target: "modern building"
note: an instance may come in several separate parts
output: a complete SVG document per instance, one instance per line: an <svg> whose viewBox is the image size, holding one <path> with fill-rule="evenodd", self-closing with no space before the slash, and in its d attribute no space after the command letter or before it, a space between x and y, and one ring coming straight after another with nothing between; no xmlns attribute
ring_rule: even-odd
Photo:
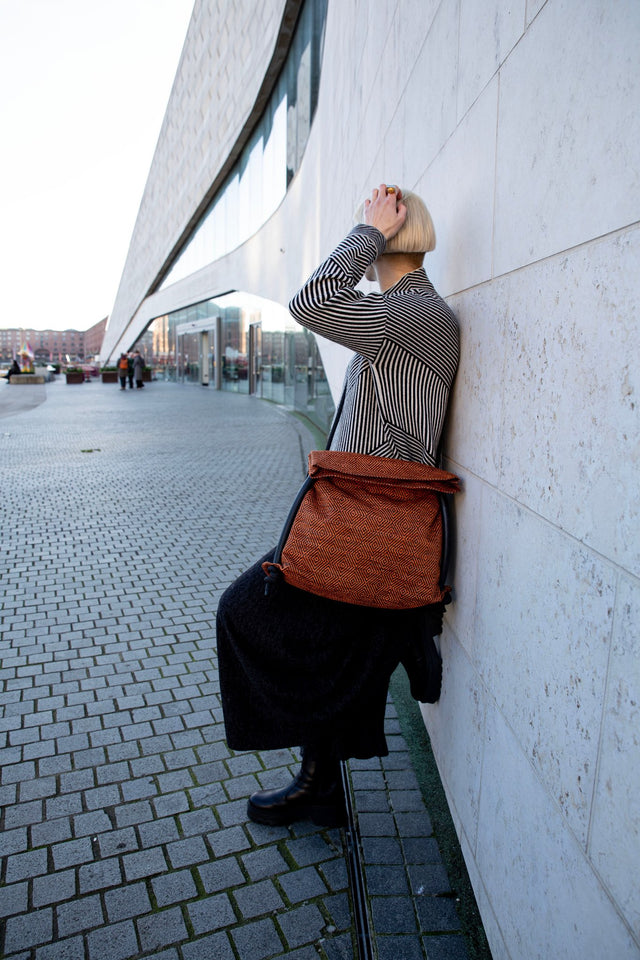
<svg viewBox="0 0 640 960"><path fill-rule="evenodd" d="M442 640L446 676L441 701L422 710L495 960L640 958L640 901L636 869L640 856L640 488L638 484L640 390L640 192L638 188L640 4L635 0L487 0L262 0L197 0L101 353L105 362L146 335L164 375L279 399L327 425L341 384L348 352L292 328L285 308L291 295L351 226L351 212L375 184L388 180L421 193L431 209L439 241L425 268L461 321L462 352L446 437L446 466L462 478L464 491L457 498L455 595Z"/></svg>

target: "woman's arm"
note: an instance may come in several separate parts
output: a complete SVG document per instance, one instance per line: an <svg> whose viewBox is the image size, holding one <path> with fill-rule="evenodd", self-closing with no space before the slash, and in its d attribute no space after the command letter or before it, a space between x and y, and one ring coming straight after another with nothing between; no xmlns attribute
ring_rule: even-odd
<svg viewBox="0 0 640 960"><path fill-rule="evenodd" d="M375 357L382 342L385 329L386 309L383 297L378 292L366 295L355 289L367 269L384 251L386 241L384 235L376 228L361 223L354 228L325 261L320 265L307 282L292 299L289 306L292 316L305 327L335 342L342 344L371 359Z"/></svg>

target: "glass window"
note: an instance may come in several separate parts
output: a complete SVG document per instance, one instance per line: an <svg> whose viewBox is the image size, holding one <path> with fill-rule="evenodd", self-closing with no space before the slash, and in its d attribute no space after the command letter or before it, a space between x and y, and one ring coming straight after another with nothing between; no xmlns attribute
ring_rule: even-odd
<svg viewBox="0 0 640 960"><path fill-rule="evenodd" d="M191 238L165 278L162 287L172 284L228 253L253 235L273 213L285 195L288 186L300 165L309 135L317 100L327 0L305 0L286 62L263 114L231 173L197 226Z"/></svg>
<svg viewBox="0 0 640 960"><path fill-rule="evenodd" d="M242 393L252 392L265 399L284 405L306 416L325 433L329 430L334 407L315 337L295 323L286 309L274 302L240 292L235 292L219 298L201 302L155 319L135 346L152 365L156 379L199 382L204 363L209 364L209 381L224 390ZM204 357L202 333L206 331L208 355Z"/></svg>

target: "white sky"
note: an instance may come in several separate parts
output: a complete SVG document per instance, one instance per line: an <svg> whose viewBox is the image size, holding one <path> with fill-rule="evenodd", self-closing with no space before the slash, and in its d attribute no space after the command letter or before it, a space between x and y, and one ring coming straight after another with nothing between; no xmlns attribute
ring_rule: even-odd
<svg viewBox="0 0 640 960"><path fill-rule="evenodd" d="M111 312L136 217L182 48L194 0L0 0L0 326L85 330Z"/></svg>

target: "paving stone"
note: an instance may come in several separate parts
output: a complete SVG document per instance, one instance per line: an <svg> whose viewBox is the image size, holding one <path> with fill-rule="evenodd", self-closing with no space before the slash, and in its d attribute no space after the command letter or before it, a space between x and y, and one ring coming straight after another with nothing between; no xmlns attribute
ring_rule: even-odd
<svg viewBox="0 0 640 960"><path fill-rule="evenodd" d="M231 935L241 960L263 960L282 951L283 945L277 933L273 921L269 919L262 919L232 930Z"/></svg>
<svg viewBox="0 0 640 960"><path fill-rule="evenodd" d="M195 898L199 893L190 870L182 870L163 875L152 880L152 885L154 896L159 907L166 906Z"/></svg>
<svg viewBox="0 0 640 960"><path fill-rule="evenodd" d="M327 893L327 886L314 866L309 866L302 869L293 871L278 878L281 886L288 900L294 904L314 897L321 896Z"/></svg>
<svg viewBox="0 0 640 960"><path fill-rule="evenodd" d="M145 848L157 846L161 844L179 840L179 832L175 821L173 817L167 817L145 823L140 824L138 831L142 846Z"/></svg>
<svg viewBox="0 0 640 960"><path fill-rule="evenodd" d="M316 941L320 937L324 924L324 920L317 906L313 904L307 904L288 911L278 917L278 921L289 947L296 947Z"/></svg>
<svg viewBox="0 0 640 960"><path fill-rule="evenodd" d="M415 901L420 927L423 932L459 931L461 927L455 904L448 898L428 896L417 896Z"/></svg>
<svg viewBox="0 0 640 960"><path fill-rule="evenodd" d="M189 803L187 795L183 792L173 793L168 795L157 797L152 801L155 814L156 817L162 817L186 812L189 808Z"/></svg>
<svg viewBox="0 0 640 960"><path fill-rule="evenodd" d="M133 918L151 911L151 904L145 883L139 882L105 891L104 898L108 921L114 922Z"/></svg>
<svg viewBox="0 0 640 960"><path fill-rule="evenodd" d="M87 941L88 946L89 960L128 960L139 955L139 949L134 924L129 920L118 923L112 923L88 934Z"/></svg>
<svg viewBox="0 0 640 960"><path fill-rule="evenodd" d="M41 822L43 818L43 803L40 799L28 802L22 803L12 806L5 807L4 816L4 825L6 830L10 830L17 827Z"/></svg>
<svg viewBox="0 0 640 960"><path fill-rule="evenodd" d="M225 926L229 926L235 922L236 917L227 893L217 894L188 905L187 910L195 934L199 935L217 930Z"/></svg>
<svg viewBox="0 0 640 960"><path fill-rule="evenodd" d="M386 836L395 837L397 833L396 821L391 813L368 813L360 812L358 815L358 826L362 837L382 837Z"/></svg>
<svg viewBox="0 0 640 960"><path fill-rule="evenodd" d="M176 907L170 908L148 916L141 917L137 922L138 931L143 952L149 952L187 939L187 932L180 908Z"/></svg>
<svg viewBox="0 0 640 960"><path fill-rule="evenodd" d="M417 932L417 924L412 900L408 897L394 896L371 896L370 904L373 925L377 934L404 934Z"/></svg>
<svg viewBox="0 0 640 960"><path fill-rule="evenodd" d="M276 911L284 905L280 895L270 880L264 880L239 889L234 892L234 898L239 908L243 918L252 918Z"/></svg>
<svg viewBox="0 0 640 960"><path fill-rule="evenodd" d="M207 834L207 840L216 858L220 858L229 854L246 850L251 846L250 842L241 826L235 826Z"/></svg>
<svg viewBox="0 0 640 960"><path fill-rule="evenodd" d="M324 938L322 944L323 950L329 960L357 960L357 953L354 947L351 935L346 933L329 938ZM400 960L399 956L396 960Z"/></svg>
<svg viewBox="0 0 640 960"><path fill-rule="evenodd" d="M39 947L36 951L36 960L85 960L85 952L83 940L81 936L76 936Z"/></svg>
<svg viewBox="0 0 640 960"><path fill-rule="evenodd" d="M426 837L422 838L402 838L402 844L406 861L411 864L434 863L442 863L442 859L436 839L433 837Z"/></svg>
<svg viewBox="0 0 640 960"><path fill-rule="evenodd" d="M198 866L198 871L204 888L207 893L211 893L243 884L246 879L236 859L231 856L222 860L208 863Z"/></svg>
<svg viewBox="0 0 640 960"><path fill-rule="evenodd" d="M115 816L116 822L119 827L141 823L152 820L154 815L150 804L146 801L139 801L122 805L115 809Z"/></svg>
<svg viewBox="0 0 640 960"><path fill-rule="evenodd" d="M343 857L319 864L319 871L326 881L331 891L337 891L345 888L348 883L348 876L346 863Z"/></svg>
<svg viewBox="0 0 640 960"><path fill-rule="evenodd" d="M416 896L426 896L451 893L451 889L446 870L443 865L433 864L413 865L409 864L407 868L411 889Z"/></svg>
<svg viewBox="0 0 640 960"><path fill-rule="evenodd" d="M75 865L93 862L94 856L91 841L88 837L82 838L54 845L52 848L52 855L55 869L58 870Z"/></svg>
<svg viewBox="0 0 640 960"><path fill-rule="evenodd" d="M25 882L19 882L8 886L0 887L0 917L5 917L27 911L28 903L28 884Z"/></svg>
<svg viewBox="0 0 640 960"><path fill-rule="evenodd" d="M433 827L428 814L425 810L424 812L409 812L405 813L399 812L394 813L399 833L402 838L421 837L430 837L433 833Z"/></svg>
<svg viewBox="0 0 640 960"><path fill-rule="evenodd" d="M242 856L242 861L252 881L260 880L266 877L272 877L277 874L286 872L288 869L288 865L276 848L264 848L262 849Z"/></svg>
<svg viewBox="0 0 640 960"><path fill-rule="evenodd" d="M290 841L286 844L287 849L297 864L301 867L313 863L319 863L325 860L333 858L336 851L326 841L321 834L315 833L309 836Z"/></svg>
<svg viewBox="0 0 640 960"><path fill-rule="evenodd" d="M27 879L43 874L47 872L47 853L44 848L19 854L8 856L6 868L5 882L9 884L22 880Z"/></svg>
<svg viewBox="0 0 640 960"><path fill-rule="evenodd" d="M404 867L399 865L387 865L383 866L369 865L366 871L366 881L367 889L370 895L398 895L409 896L411 892Z"/></svg>
<svg viewBox="0 0 640 960"><path fill-rule="evenodd" d="M78 871L79 893L86 893L99 890L118 885L122 879L120 867L120 861L116 858L106 859L82 866Z"/></svg>
<svg viewBox="0 0 640 960"><path fill-rule="evenodd" d="M394 790L389 792L390 802L394 812L420 812L425 811L425 806L421 791L417 790Z"/></svg>
<svg viewBox="0 0 640 960"><path fill-rule="evenodd" d="M424 960L424 954L421 941L418 936L380 936L376 938L376 947L378 956L378 960Z"/></svg>
<svg viewBox="0 0 640 960"><path fill-rule="evenodd" d="M43 944L51 940L53 936L53 912L51 907L32 911L28 914L20 916L9 917L6 922L5 931L4 950L6 955L16 952L24 948L26 944L33 946Z"/></svg>
<svg viewBox="0 0 640 960"><path fill-rule="evenodd" d="M168 844L166 848L171 865L174 869L180 867L194 865L209 860L209 854L202 838L198 836L189 838Z"/></svg>
<svg viewBox="0 0 640 960"><path fill-rule="evenodd" d="M362 839L362 846L365 863L392 864L402 864L404 860L403 850L399 839L393 838L372 838L368 837Z"/></svg>
<svg viewBox="0 0 640 960"><path fill-rule="evenodd" d="M138 850L138 842L135 831L133 827L128 827L118 830L113 830L107 833L101 834L98 838L100 853L102 857L116 856L128 852Z"/></svg>
<svg viewBox="0 0 640 960"><path fill-rule="evenodd" d="M182 946L182 951L184 960L235 960L235 956L234 951L225 932L219 932L191 942ZM313 960L317 960L316 956Z"/></svg>
<svg viewBox="0 0 640 960"><path fill-rule="evenodd" d="M59 937L67 937L74 934L86 931L99 926L103 923L103 913L100 899L97 895L77 899L60 905L56 910L58 933Z"/></svg>
<svg viewBox="0 0 640 960"><path fill-rule="evenodd" d="M349 894L343 893L323 898L324 906L329 912L333 924L337 929L342 930L350 929L352 925L351 904Z"/></svg>
<svg viewBox="0 0 640 960"><path fill-rule="evenodd" d="M427 955L428 960L470 960L470 955L463 937L456 934L456 936L432 936L423 938L423 942Z"/></svg>
<svg viewBox="0 0 640 960"><path fill-rule="evenodd" d="M27 850L27 831L25 827L15 829L3 831L0 835L0 855L4 857Z"/></svg>
<svg viewBox="0 0 640 960"><path fill-rule="evenodd" d="M33 887L32 900L35 908L62 902L73 897L76 891L76 881L75 870L71 869L33 878Z"/></svg>

